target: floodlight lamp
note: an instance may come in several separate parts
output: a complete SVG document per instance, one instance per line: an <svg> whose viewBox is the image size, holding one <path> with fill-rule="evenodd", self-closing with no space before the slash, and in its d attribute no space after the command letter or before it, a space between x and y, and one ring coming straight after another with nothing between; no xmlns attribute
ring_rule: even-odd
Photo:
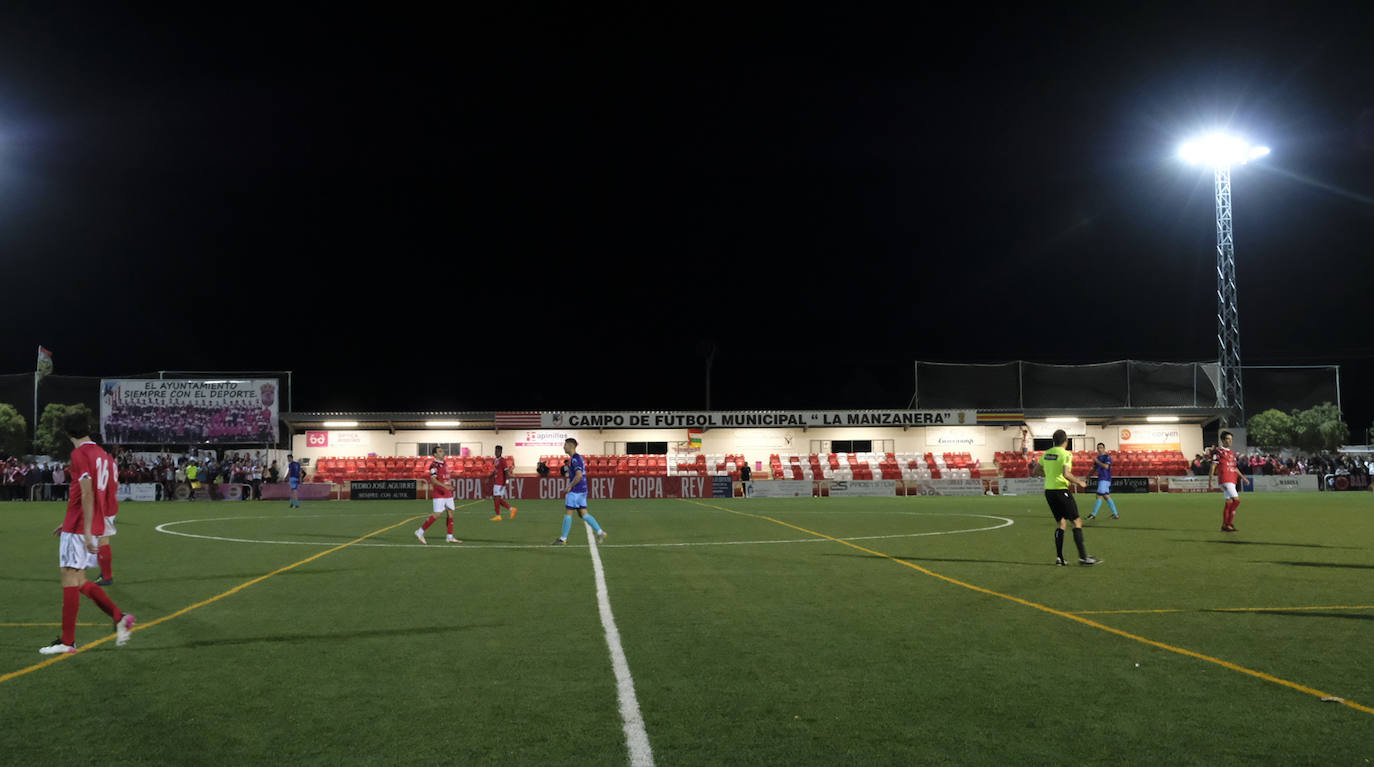
<svg viewBox="0 0 1374 767"><path fill-rule="evenodd" d="M1079 419L1075 417L1049 417L1044 420L1048 423L1076 423Z"/></svg>
<svg viewBox="0 0 1374 767"><path fill-rule="evenodd" d="M357 427L359 422L357 421L324 421L322 425L327 428L350 428Z"/></svg>
<svg viewBox="0 0 1374 767"><path fill-rule="evenodd" d="M1179 157L1190 164L1200 164L1215 167L1229 167L1233 165L1241 165L1269 154L1269 148L1264 146L1252 146L1242 138L1219 133L1213 133L1199 139L1184 143L1179 150Z"/></svg>
<svg viewBox="0 0 1374 767"><path fill-rule="evenodd" d="M1150 423L1174 423L1180 420L1178 416L1147 416L1146 421Z"/></svg>
<svg viewBox="0 0 1374 767"><path fill-rule="evenodd" d="M456 420L436 420L434 421L426 421L425 426L430 428L439 427L457 427L461 425L461 422Z"/></svg>

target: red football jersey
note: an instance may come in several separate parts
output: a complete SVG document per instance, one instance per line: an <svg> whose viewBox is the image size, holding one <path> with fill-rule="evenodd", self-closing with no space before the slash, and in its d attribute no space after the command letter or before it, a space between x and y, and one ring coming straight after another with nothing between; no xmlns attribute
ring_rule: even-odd
<svg viewBox="0 0 1374 767"><path fill-rule="evenodd" d="M439 483L440 487L432 487L433 498L453 498L453 491L450 485L449 474L449 470L445 462L437 460L431 462L430 473L431 477Z"/></svg>
<svg viewBox="0 0 1374 767"><path fill-rule="evenodd" d="M504 458L495 459L494 470L494 477L493 481L495 485L503 485L506 483L508 471Z"/></svg>
<svg viewBox="0 0 1374 767"><path fill-rule="evenodd" d="M1239 481L1236 456L1233 450L1228 448L1217 446L1218 471L1221 483L1235 483Z"/></svg>
<svg viewBox="0 0 1374 767"><path fill-rule="evenodd" d="M104 534L104 517L117 514L117 504L114 500L117 486L115 462L105 451L93 442L84 442L73 450L68 475L70 479L69 502L67 513L61 531L72 533L84 533L82 503L81 478L90 479L95 502L92 523L92 534L97 537Z"/></svg>
<svg viewBox="0 0 1374 767"><path fill-rule="evenodd" d="M103 529L103 518L117 516L119 507L117 498L118 478L118 471L115 460L107 454L104 459L97 459L97 468L104 467L103 477L98 475L96 479L97 501L96 509L102 519L98 526Z"/></svg>

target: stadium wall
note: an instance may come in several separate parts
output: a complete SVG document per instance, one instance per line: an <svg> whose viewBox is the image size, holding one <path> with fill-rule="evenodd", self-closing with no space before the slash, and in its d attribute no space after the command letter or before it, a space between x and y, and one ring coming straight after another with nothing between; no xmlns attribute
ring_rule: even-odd
<svg viewBox="0 0 1374 767"><path fill-rule="evenodd" d="M533 471L541 456L561 454L563 441L570 436L577 439L583 454L607 454L606 444L644 441L668 443L669 456L682 455L689 461L696 452L714 455L743 454L751 461L767 465L769 454L804 455L814 452L812 442L844 440L874 440L874 452L881 452L880 441L890 440L892 453L967 453L991 468L996 452L1019 450L1019 428L996 426L965 426L961 427L863 428L764 428L714 429L704 432L700 450L687 450L687 433L681 429L629 429L615 430L573 429L505 430L399 430L394 433L384 430L331 430L292 435L294 455L314 461L326 457L417 455L415 446L421 443L458 443L476 455L491 455L499 443L505 455L514 457L517 472ZM1048 437L1059 427L1075 435L1074 449L1090 449L1100 440L1111 450L1122 449L1124 431L1134 439L1176 439L1183 454L1190 459L1202 450L1202 426L1191 424L1130 424L1103 427L1029 421L1036 437Z"/></svg>

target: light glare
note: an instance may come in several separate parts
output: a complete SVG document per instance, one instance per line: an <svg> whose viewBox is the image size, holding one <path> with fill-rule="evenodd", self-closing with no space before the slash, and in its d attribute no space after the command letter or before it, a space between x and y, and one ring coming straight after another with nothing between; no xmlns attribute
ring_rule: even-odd
<svg viewBox="0 0 1374 767"><path fill-rule="evenodd" d="M324 421L323 426L327 428L332 428L336 427L343 428L350 428L357 427L359 422L355 421Z"/></svg>
<svg viewBox="0 0 1374 767"><path fill-rule="evenodd" d="M1234 165L1242 165L1251 160L1266 156L1270 151L1268 147L1260 146L1252 146L1244 139L1220 133L1214 133L1200 139L1183 143L1179 150L1179 157L1190 164L1201 164L1216 167L1228 167Z"/></svg>

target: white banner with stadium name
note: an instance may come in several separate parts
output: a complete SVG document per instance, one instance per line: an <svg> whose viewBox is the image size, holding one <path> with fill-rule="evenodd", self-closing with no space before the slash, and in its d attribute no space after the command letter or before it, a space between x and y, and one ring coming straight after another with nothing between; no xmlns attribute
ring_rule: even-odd
<svg viewBox="0 0 1374 767"><path fill-rule="evenodd" d="M828 483L829 496L835 497L874 496L896 496L896 480L833 480Z"/></svg>
<svg viewBox="0 0 1374 767"><path fill-rule="evenodd" d="M1253 490L1257 492L1302 492L1319 490L1319 479L1317 475L1282 475L1270 476L1261 475L1251 477L1253 484Z"/></svg>
<svg viewBox="0 0 1374 767"><path fill-rule="evenodd" d="M814 483L809 480L772 480L770 481L753 481L743 484L747 485L746 493L747 497L760 498L812 497L814 491Z"/></svg>
<svg viewBox="0 0 1374 767"><path fill-rule="evenodd" d="M274 443L278 442L279 382L275 379L219 380L184 379L105 379L100 384L100 424L103 440L117 444L219 444Z"/></svg>
<svg viewBox="0 0 1374 767"><path fill-rule="evenodd" d="M130 501L156 501L158 485L154 483L128 483L117 485L116 499L121 502Z"/></svg>
<svg viewBox="0 0 1374 767"><path fill-rule="evenodd" d="M984 494L985 488L981 479L931 479L927 480L905 480L907 495L912 495L914 490L916 495L943 496L980 496Z"/></svg>
<svg viewBox="0 0 1374 767"><path fill-rule="evenodd" d="M812 410L808 411L732 411L660 412L586 411L555 413L545 412L540 414L542 428L754 428L775 427L876 426L915 427L977 425L977 410L880 410L828 411Z"/></svg>

